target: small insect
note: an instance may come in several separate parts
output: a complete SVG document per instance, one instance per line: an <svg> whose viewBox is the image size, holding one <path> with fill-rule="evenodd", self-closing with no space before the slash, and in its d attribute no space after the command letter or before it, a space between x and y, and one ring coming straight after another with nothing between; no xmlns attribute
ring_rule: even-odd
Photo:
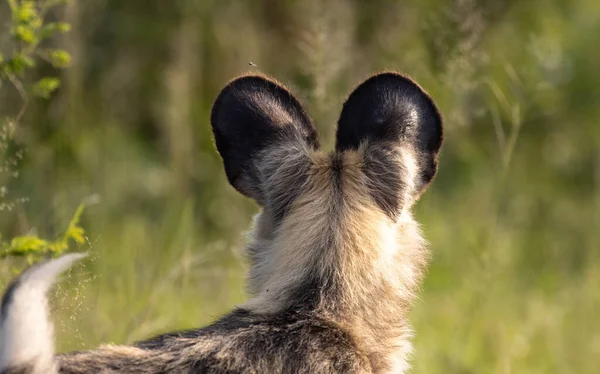
<svg viewBox="0 0 600 374"><path fill-rule="evenodd" d="M250 242L247 246L249 300L205 328L164 334L129 346L103 346L95 350L54 355L52 327L47 311L46 292L58 275L83 255L69 254L26 270L6 289L0 309L0 373L48 374L111 373L231 373L400 374L408 370L412 334L407 317L427 265L427 249L410 210L435 177L442 140L442 119L431 97L412 80L395 72L376 74L359 85L346 99L337 124L335 148L329 152L321 150L317 129L299 101L279 82L261 75L246 75L230 81L216 98L210 118L214 137L229 183L240 193L255 200L262 209L256 216Z"/></svg>
<svg viewBox="0 0 600 374"><path fill-rule="evenodd" d="M252 62L248 62L248 65L255 67L257 67L257 65L256 64Z"/></svg>

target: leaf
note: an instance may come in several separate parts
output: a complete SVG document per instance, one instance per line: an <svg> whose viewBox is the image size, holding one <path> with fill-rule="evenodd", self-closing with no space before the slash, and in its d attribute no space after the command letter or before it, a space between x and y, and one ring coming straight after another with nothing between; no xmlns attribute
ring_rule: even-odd
<svg viewBox="0 0 600 374"><path fill-rule="evenodd" d="M71 28L70 24L62 22L51 22L53 23L49 23L42 27L41 31L39 33L39 38L41 39L45 39L51 36L56 33L64 33L69 32Z"/></svg>
<svg viewBox="0 0 600 374"><path fill-rule="evenodd" d="M13 13L13 19L20 23L28 23L33 21L37 18L38 20L39 18L35 5L35 1L23 1L17 11Z"/></svg>
<svg viewBox="0 0 600 374"><path fill-rule="evenodd" d="M80 244L85 243L85 231L79 224L80 219L82 214L84 210L84 204L81 204L76 211L68 226L68 227L63 236L62 241L66 244L71 239Z"/></svg>
<svg viewBox="0 0 600 374"><path fill-rule="evenodd" d="M65 242L61 240L60 240L53 243L50 243L49 248L48 246L49 251L55 255L57 255L61 254L64 250L68 249L68 243Z"/></svg>
<svg viewBox="0 0 600 374"><path fill-rule="evenodd" d="M69 53L63 50L57 49L51 50L46 50L47 55L50 62L54 67L61 68L68 67L71 62L71 57Z"/></svg>
<svg viewBox="0 0 600 374"><path fill-rule="evenodd" d="M22 55L14 55L6 64L7 73L12 74L21 75L26 68L30 68L35 67L35 61L28 56Z"/></svg>
<svg viewBox="0 0 600 374"><path fill-rule="evenodd" d="M48 248L49 244L48 242L35 236L27 235L27 236L14 237L11 241L7 251L9 255L20 256L25 255L32 252L41 252Z"/></svg>
<svg viewBox="0 0 600 374"><path fill-rule="evenodd" d="M53 92L60 87L60 80L54 77L44 77L34 84L33 89L32 88L34 95L47 99Z"/></svg>
<svg viewBox="0 0 600 374"><path fill-rule="evenodd" d="M76 226L71 228L67 234L67 236L71 239L75 240L77 243L81 244L85 243L85 239L84 234L85 232L83 228Z"/></svg>
<svg viewBox="0 0 600 374"><path fill-rule="evenodd" d="M16 40L28 44L36 44L38 40L35 33L33 29L24 25L19 25L12 29L12 33Z"/></svg>

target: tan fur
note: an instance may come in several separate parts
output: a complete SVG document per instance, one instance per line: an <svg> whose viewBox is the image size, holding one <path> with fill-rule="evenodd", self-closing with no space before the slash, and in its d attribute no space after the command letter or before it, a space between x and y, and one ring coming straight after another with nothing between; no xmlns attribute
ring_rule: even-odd
<svg viewBox="0 0 600 374"><path fill-rule="evenodd" d="M255 219L247 251L249 261L248 288L253 298L208 326L198 329L164 334L135 344L131 347L105 346L95 350L58 355L45 368L65 374L92 373L258 373L307 374L311 373L400 374L408 370L412 333L406 317L427 266L428 255L417 224L409 211L437 173L437 159L443 136L441 117L431 98L411 80L394 73L383 73L364 81L347 99L338 122L335 151L326 153L320 151L316 129L298 101L280 83L261 76L244 76L229 83L216 99L211 116L215 144L223 160L226 174L232 186L245 195L254 199L263 209ZM6 291L0 310L0 327L14 305L23 305L22 290L27 288L27 271ZM39 374L39 360L30 359L18 361L11 357L0 363L0 374ZM41 346L49 347L51 335L46 328ZM24 319L21 324L6 324L10 328L32 322Z"/></svg>
<svg viewBox="0 0 600 374"><path fill-rule="evenodd" d="M402 372L407 368L406 359L411 350L409 339L411 332L405 321L405 315L414 297L427 262L427 253L417 225L406 208L395 222L377 207L370 196L363 171L364 146L357 151L345 151L342 156L343 168L341 178L342 187L340 196L331 182L331 156L322 152L310 154L311 164L309 186L297 200L279 228L274 232L269 232L271 224L264 212L255 219L256 240L268 240L270 245L278 250L269 251L268 264L262 263L259 271L263 276L260 282L252 287L257 296L242 306L256 313L275 313L288 307L291 301L286 294L306 276L308 271L316 265L321 272L333 270L341 285L337 299L323 299L320 311L337 324L358 338L359 346L381 366L377 372ZM406 163L414 163L410 150L399 152L399 158ZM408 166L408 178L414 177L415 167ZM324 242L331 236L334 241L328 246Z"/></svg>

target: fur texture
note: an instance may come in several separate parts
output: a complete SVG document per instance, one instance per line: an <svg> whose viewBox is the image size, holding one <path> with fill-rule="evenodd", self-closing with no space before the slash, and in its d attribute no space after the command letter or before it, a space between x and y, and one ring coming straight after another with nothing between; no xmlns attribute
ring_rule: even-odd
<svg viewBox="0 0 600 374"><path fill-rule="evenodd" d="M211 119L217 149L222 157L228 179L238 191L256 200L262 208L255 221L247 251L250 268L247 286L253 298L206 328L168 334L129 346L107 346L91 351L51 356L52 336L45 318L44 287L33 305L25 306L21 289L32 282L27 271L8 292L2 307L2 335L0 339L0 372L5 373L344 373L404 373L409 367L411 329L405 317L415 297L427 263L428 255L417 224L411 216L410 208L431 182L437 170L437 157L442 141L442 120L431 98L414 81L395 73L382 73L372 77L357 87L345 103L338 124L336 150L330 153L320 151L316 130L300 104L281 84L263 76L245 76L228 83L215 102ZM36 341L27 351L19 342L26 335L20 324L41 328L44 333L34 334ZM24 313L20 320L9 319L20 308L40 308L44 313ZM56 269L55 261L38 268ZM5 336L4 329L14 332Z"/></svg>
<svg viewBox="0 0 600 374"><path fill-rule="evenodd" d="M34 265L15 280L9 286L3 297L0 309L0 372L11 372L52 373L55 369L53 338L53 329L48 317L46 293L58 275L67 269L71 264L86 256L83 254L70 254L45 263Z"/></svg>

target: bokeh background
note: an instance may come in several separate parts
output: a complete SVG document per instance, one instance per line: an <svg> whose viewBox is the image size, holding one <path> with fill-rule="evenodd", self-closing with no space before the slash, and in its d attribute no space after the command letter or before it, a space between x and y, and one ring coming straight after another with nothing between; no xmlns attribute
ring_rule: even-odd
<svg viewBox="0 0 600 374"><path fill-rule="evenodd" d="M54 16L72 24L72 31L54 42L72 54L73 65L60 73L64 85L49 101L32 101L17 137L28 148L17 178L9 180L10 195L28 201L0 214L0 229L4 238L33 231L50 238L60 234L81 202L90 202L81 219L88 241L82 248L93 253L81 271L61 285L54 298L59 350L86 349L105 342L128 343L162 332L204 325L247 298L243 288L245 263L240 248L256 205L236 193L227 183L210 135L209 115L213 99L228 80L247 71L268 73L289 86L309 109L329 149L343 99L358 82L376 71L391 69L408 73L433 95L445 118L446 137L438 178L415 209L434 257L420 299L410 316L415 328L414 373L596 373L600 362L600 52L600 2L596 0L449 0L375 1L261 0L251 1L215 0L80 0L62 9ZM20 99L7 85L0 89L0 115L12 115ZM3 288L10 276L10 259L0 264ZM0 20L6 21L7 7L0 2ZM41 65L35 74L54 72Z"/></svg>

